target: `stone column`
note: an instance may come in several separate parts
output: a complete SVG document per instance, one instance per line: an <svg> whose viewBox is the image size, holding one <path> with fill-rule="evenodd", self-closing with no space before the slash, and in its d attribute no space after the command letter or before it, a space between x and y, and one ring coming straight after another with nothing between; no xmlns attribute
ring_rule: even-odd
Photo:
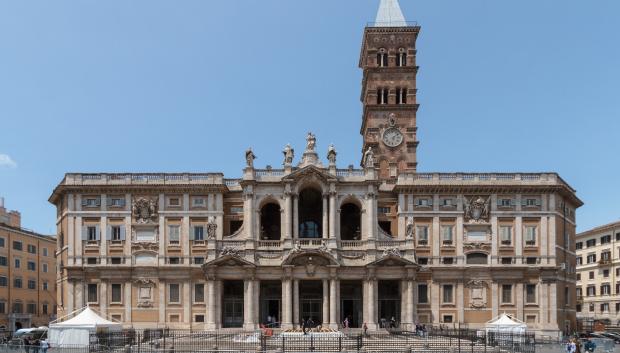
<svg viewBox="0 0 620 353"><path fill-rule="evenodd" d="M548 315L548 288L547 283L539 282L538 287L540 301L539 324L544 328L548 321L547 319ZM584 307L581 309L583 310L586 308Z"/></svg>
<svg viewBox="0 0 620 353"><path fill-rule="evenodd" d="M82 237L85 235L82 235L83 228L82 217L77 215L75 223L75 253L74 264L79 265L83 264L82 259L84 251L83 250ZM79 305L83 306L81 302Z"/></svg>
<svg viewBox="0 0 620 353"><path fill-rule="evenodd" d="M333 329L338 329L338 323L337 296L336 290L337 288L337 278L333 275L330 281L330 291L329 310L330 314L329 327Z"/></svg>
<svg viewBox="0 0 620 353"><path fill-rule="evenodd" d="M159 265L165 265L166 247L166 239L167 231L165 221L165 217L163 213L159 213L159 217L158 240L159 246L158 253L158 257L157 261ZM164 210L165 204L165 195L162 193L160 193L158 199L159 210ZM131 233L129 227L126 230L126 237L129 237ZM185 231L182 229L180 229L179 240L181 239L181 234ZM127 243L131 243L131 241L126 240Z"/></svg>
<svg viewBox="0 0 620 353"><path fill-rule="evenodd" d="M398 197L398 205L397 209L398 219L398 238L404 239L406 236L406 225L407 223L405 211L405 195L403 194L399 194Z"/></svg>
<svg viewBox="0 0 620 353"><path fill-rule="evenodd" d="M454 242L456 246L457 263L462 265L466 263L463 252L463 246L462 246L464 238L464 233L463 218L462 214L456 218L455 237Z"/></svg>
<svg viewBox="0 0 620 353"><path fill-rule="evenodd" d="M548 252L548 238L556 235L548 234L548 217L544 215L541 219L539 242L540 242L540 254L542 258L541 264L548 264L549 262L547 258Z"/></svg>
<svg viewBox="0 0 620 353"><path fill-rule="evenodd" d="M293 238L298 240L299 236L299 199L298 195L292 195L293 201Z"/></svg>
<svg viewBox="0 0 620 353"><path fill-rule="evenodd" d="M244 226L246 235L246 239L251 240L256 240L255 232L254 209L254 194L252 185L247 185L244 191Z"/></svg>
<svg viewBox="0 0 620 353"><path fill-rule="evenodd" d="M322 233L321 235L323 239L325 239L329 237L329 235L328 230L330 225L328 223L328 217L330 210L328 210L328 195L323 193L322 198Z"/></svg>
<svg viewBox="0 0 620 353"><path fill-rule="evenodd" d="M432 234L430 241L432 242L432 246L433 265L439 264L436 262L435 258L440 256L440 245L441 241L440 234L440 224L439 217L435 216L433 219L431 234Z"/></svg>
<svg viewBox="0 0 620 353"><path fill-rule="evenodd" d="M282 317L281 322L282 320L281 327L283 329L288 329L293 327L292 318L292 305L291 300L292 284L292 280L288 277L284 277L282 280Z"/></svg>
<svg viewBox="0 0 620 353"><path fill-rule="evenodd" d="M183 290L183 304L184 308L183 315L183 322L188 326L191 324L192 320L191 316L192 300L190 288L191 288L191 282L189 278L185 281L184 281L182 286Z"/></svg>
<svg viewBox="0 0 620 353"><path fill-rule="evenodd" d="M216 312L215 308L216 304L216 284L215 279L216 278L212 277L207 279L207 304L206 311L207 309L206 318L206 330L216 330Z"/></svg>
<svg viewBox="0 0 620 353"><path fill-rule="evenodd" d="M75 290L75 281L67 279L67 303L65 311L65 314L69 314L75 310L75 303L74 305L75 300L74 296Z"/></svg>
<svg viewBox="0 0 620 353"><path fill-rule="evenodd" d="M133 306L132 299L132 281L127 281L124 287L125 291L125 296L124 300L125 306L125 318L124 322L128 324L132 323L132 310Z"/></svg>
<svg viewBox="0 0 620 353"><path fill-rule="evenodd" d="M182 223L180 238L180 242L182 250L183 262L185 264L186 259L190 254L190 241L191 237L189 233L191 230L190 225L190 221L189 216L185 215L187 216L183 216ZM164 235L160 232L160 237Z"/></svg>
<svg viewBox="0 0 620 353"><path fill-rule="evenodd" d="M337 208L336 204L337 192L334 190L330 190L329 197L329 238L334 240L338 238L336 233L337 227L337 212L336 208Z"/></svg>
<svg viewBox="0 0 620 353"><path fill-rule="evenodd" d="M492 295L491 293L492 300L491 298L492 306L492 317L494 318L498 316L499 314L499 298L498 294L499 290L499 285L498 283L494 281L491 285L491 289Z"/></svg>
<svg viewBox="0 0 620 353"><path fill-rule="evenodd" d="M289 239L293 236L292 221L292 211L293 205L292 196L290 191L285 191L284 196L285 194L284 223L284 235L283 239Z"/></svg>
<svg viewBox="0 0 620 353"><path fill-rule="evenodd" d="M364 321L366 322L369 330L377 330L376 311L376 278L370 278L365 282L366 286L367 292L365 293L368 298L366 304L366 308L367 316Z"/></svg>
<svg viewBox="0 0 620 353"><path fill-rule="evenodd" d="M515 286L515 300L517 312L517 319L522 321L526 321L524 319L524 295L523 283L516 283Z"/></svg>
<svg viewBox="0 0 620 353"><path fill-rule="evenodd" d="M523 259L521 258L523 254L523 235L522 217L518 215L515 219L515 255L520 258L517 262L517 264L521 264L523 263ZM520 205L520 200L519 202L517 207L521 206Z"/></svg>
<svg viewBox="0 0 620 353"><path fill-rule="evenodd" d="M366 196L366 204L367 226L367 239L376 239L377 228L376 215L377 212L376 207L376 197L373 186L369 186L369 190Z"/></svg>
<svg viewBox="0 0 620 353"><path fill-rule="evenodd" d="M549 301L550 305L549 310L549 326L555 329L559 328L557 317L558 308L557 291L557 282L553 282L549 284Z"/></svg>
<svg viewBox="0 0 620 353"><path fill-rule="evenodd" d="M299 304L299 280L295 279L293 281L293 326L299 325L300 321Z"/></svg>
<svg viewBox="0 0 620 353"><path fill-rule="evenodd" d="M108 224L106 216L102 216L100 220L100 263L103 265L107 264L107 260L108 244L107 240L109 236L111 239L111 234L108 234L107 224ZM101 207L104 212L107 205L105 199L105 193L101 197Z"/></svg>
<svg viewBox="0 0 620 353"><path fill-rule="evenodd" d="M440 284L436 283L437 282L432 282L430 285L430 301L431 305L432 319L431 321L434 323L439 323L440 321L439 311L440 303Z"/></svg>
<svg viewBox="0 0 620 353"><path fill-rule="evenodd" d="M166 283L162 280L160 279L158 283L158 323L164 325L165 325L166 321L166 294L165 296L166 290ZM153 296L155 296L155 293L152 293Z"/></svg>
<svg viewBox="0 0 620 353"><path fill-rule="evenodd" d="M412 317L412 323L415 324L418 320L417 306L416 305L418 301L418 294L417 285L414 281L410 281L409 284L409 288L411 292L412 301L412 305L409 310L410 310Z"/></svg>
<svg viewBox="0 0 620 353"><path fill-rule="evenodd" d="M459 282L456 286L456 290L457 296L456 301L458 309L458 322L463 323L465 322L464 317L464 297L465 291L463 282Z"/></svg>
<svg viewBox="0 0 620 353"><path fill-rule="evenodd" d="M408 279L404 279L400 281L401 305L401 314L400 321L403 326L402 328L406 330L411 323L409 315L409 308L410 304L408 294L409 294L408 289Z"/></svg>
<svg viewBox="0 0 620 353"><path fill-rule="evenodd" d="M254 280L252 276L244 281L244 326L244 330L255 330L253 317L254 311Z"/></svg>
<svg viewBox="0 0 620 353"><path fill-rule="evenodd" d="M330 300L329 287L329 283L328 279L323 279L322 282L323 295L322 322L322 326L327 326L326 323L329 323L330 313Z"/></svg>
<svg viewBox="0 0 620 353"><path fill-rule="evenodd" d="M107 315L108 296L107 291L107 282L102 280L99 286L100 286L100 298L99 296L100 308L99 306L102 315L103 314L105 318Z"/></svg>

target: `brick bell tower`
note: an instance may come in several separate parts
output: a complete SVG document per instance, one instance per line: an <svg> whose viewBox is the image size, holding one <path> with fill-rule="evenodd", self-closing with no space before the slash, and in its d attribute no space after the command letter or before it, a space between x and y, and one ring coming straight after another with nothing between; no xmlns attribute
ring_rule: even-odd
<svg viewBox="0 0 620 353"><path fill-rule="evenodd" d="M381 0L376 21L365 28L359 65L363 72L361 100L363 105L363 115L360 133L363 137L362 157L371 146L374 153L375 166L379 169L380 179L384 180L396 178L399 172L416 171L417 164L416 151L418 143L416 133L416 115L418 107L416 100L416 77L418 69L416 65L416 42L420 29L417 25L406 22L397 0Z"/></svg>

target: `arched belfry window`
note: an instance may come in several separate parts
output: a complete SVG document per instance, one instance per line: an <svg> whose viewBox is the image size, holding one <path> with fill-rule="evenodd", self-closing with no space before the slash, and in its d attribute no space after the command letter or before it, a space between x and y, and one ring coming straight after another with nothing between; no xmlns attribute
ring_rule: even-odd
<svg viewBox="0 0 620 353"><path fill-rule="evenodd" d="M386 49L384 48L380 48L377 55L377 62L379 67L387 67L388 65L388 54Z"/></svg>
<svg viewBox="0 0 620 353"><path fill-rule="evenodd" d="M341 207L340 218L340 234L341 240L361 240L361 212L360 208L356 205L352 203L346 203Z"/></svg>
<svg viewBox="0 0 620 353"><path fill-rule="evenodd" d="M396 91L396 104L407 104L407 88L398 88Z"/></svg>
<svg viewBox="0 0 620 353"><path fill-rule="evenodd" d="M280 240L281 236L281 222L280 224L281 213L279 205L275 203L268 203L261 208L260 217L260 236L261 240Z"/></svg>
<svg viewBox="0 0 620 353"><path fill-rule="evenodd" d="M471 254L467 254L467 256L466 260L467 264L478 265L487 265L488 263L488 255L484 253L469 253Z"/></svg>
<svg viewBox="0 0 620 353"><path fill-rule="evenodd" d="M377 91L377 104L381 105L386 104L388 104L388 100L389 90L386 88L378 88Z"/></svg>
<svg viewBox="0 0 620 353"><path fill-rule="evenodd" d="M398 55L397 66L401 67L406 66L407 66L407 53L405 49L400 47Z"/></svg>
<svg viewBox="0 0 620 353"><path fill-rule="evenodd" d="M322 228L322 217L323 209L322 193L315 189L309 188L300 192L298 203L299 210L298 214L299 228L299 238L321 238Z"/></svg>

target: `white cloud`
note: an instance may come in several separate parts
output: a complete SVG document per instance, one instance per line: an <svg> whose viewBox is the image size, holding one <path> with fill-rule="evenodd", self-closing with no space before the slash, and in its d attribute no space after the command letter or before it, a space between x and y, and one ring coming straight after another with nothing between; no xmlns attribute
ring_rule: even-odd
<svg viewBox="0 0 620 353"><path fill-rule="evenodd" d="M0 154L0 168L15 168L17 167L17 163L16 162L12 160L10 156L6 154Z"/></svg>

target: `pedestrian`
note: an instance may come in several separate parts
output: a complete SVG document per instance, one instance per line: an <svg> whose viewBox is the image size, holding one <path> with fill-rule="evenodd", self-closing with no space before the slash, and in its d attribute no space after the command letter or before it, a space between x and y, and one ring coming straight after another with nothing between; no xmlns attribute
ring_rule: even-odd
<svg viewBox="0 0 620 353"><path fill-rule="evenodd" d="M363 328L362 326L363 330L364 336L367 336L368 335L367 330L368 332L368 327L366 322L364 322L363 324Z"/></svg>
<svg viewBox="0 0 620 353"><path fill-rule="evenodd" d="M592 339L586 338L584 345L585 352L592 353L593 353L596 348L596 344L591 340Z"/></svg>
<svg viewBox="0 0 620 353"><path fill-rule="evenodd" d="M349 329L349 321L348 316L346 317L345 318L343 322L343 328L346 329L344 330Z"/></svg>
<svg viewBox="0 0 620 353"><path fill-rule="evenodd" d="M577 349L577 348L574 337L573 339L572 337L567 343L566 348L566 353L576 353Z"/></svg>
<svg viewBox="0 0 620 353"><path fill-rule="evenodd" d="M48 347L49 349L49 344L46 338L42 340L40 346L41 353L47 353Z"/></svg>
<svg viewBox="0 0 620 353"><path fill-rule="evenodd" d="M394 317L392 316L390 320L390 328L395 328L396 326L396 321Z"/></svg>
<svg viewBox="0 0 620 353"><path fill-rule="evenodd" d="M308 320L307 325L306 323L307 328L312 329L315 327L315 324L313 320L312 321L312 317L309 317Z"/></svg>
<svg viewBox="0 0 620 353"><path fill-rule="evenodd" d="M30 352L31 346L30 348L31 343L29 337L25 337L23 341L24 347L26 353L30 353Z"/></svg>
<svg viewBox="0 0 620 353"><path fill-rule="evenodd" d="M306 321L302 318L300 325L302 329L304 335L308 334L306 332Z"/></svg>

